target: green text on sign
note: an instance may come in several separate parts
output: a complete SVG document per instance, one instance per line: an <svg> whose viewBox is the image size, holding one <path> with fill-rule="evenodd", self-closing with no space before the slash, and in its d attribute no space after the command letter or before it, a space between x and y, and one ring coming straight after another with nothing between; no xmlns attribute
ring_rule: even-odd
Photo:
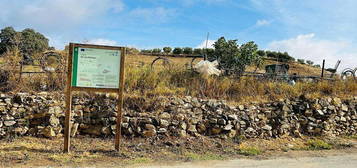
<svg viewBox="0 0 357 168"><path fill-rule="evenodd" d="M120 66L121 54L120 50L104 49L87 48L75 47L73 54L73 61L72 82L72 86L76 87L99 88L119 88L120 72Z"/></svg>

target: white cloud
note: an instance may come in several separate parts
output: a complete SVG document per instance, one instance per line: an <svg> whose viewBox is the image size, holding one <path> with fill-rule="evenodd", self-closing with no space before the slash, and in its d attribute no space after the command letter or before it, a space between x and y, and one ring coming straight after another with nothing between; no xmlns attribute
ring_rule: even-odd
<svg viewBox="0 0 357 168"><path fill-rule="evenodd" d="M201 44L196 47L197 48L206 48L206 44L207 46L207 48L214 48L214 42L215 44L216 40L207 40L209 41L205 40L201 43Z"/></svg>
<svg viewBox="0 0 357 168"><path fill-rule="evenodd" d="M4 26L15 25L18 27L31 27L44 30L53 29L58 31L64 28L73 27L85 23L91 22L95 22L96 18L99 18L109 12L119 12L123 10L124 6L121 0L50 0L34 0L30 1L24 0L0 0L0 3L7 7L1 8L0 26L3 25Z"/></svg>
<svg viewBox="0 0 357 168"><path fill-rule="evenodd" d="M116 46L118 43L116 41L107 39L99 38L97 39L92 39L84 42L84 43L89 44L101 45Z"/></svg>
<svg viewBox="0 0 357 168"><path fill-rule="evenodd" d="M176 11L177 10L160 7L157 7L155 8L138 8L134 9L130 12L130 16L144 19L146 21L153 23L159 23L168 21L169 19L175 15Z"/></svg>
<svg viewBox="0 0 357 168"><path fill-rule="evenodd" d="M351 67L357 67L357 52L352 48L352 44L348 42L344 41L338 41L322 40L315 37L315 34L305 34L299 35L297 37L285 40L275 41L271 42L268 47L269 50L281 51L282 52L287 52L294 57L313 61L317 64L321 64L323 59L326 59L326 63L328 68L333 67L338 60L342 60L341 64L340 71L345 68Z"/></svg>
<svg viewBox="0 0 357 168"><path fill-rule="evenodd" d="M266 20L262 19L264 20L257 20L256 25L256 26L260 27L261 26L265 26L271 24L271 21Z"/></svg>

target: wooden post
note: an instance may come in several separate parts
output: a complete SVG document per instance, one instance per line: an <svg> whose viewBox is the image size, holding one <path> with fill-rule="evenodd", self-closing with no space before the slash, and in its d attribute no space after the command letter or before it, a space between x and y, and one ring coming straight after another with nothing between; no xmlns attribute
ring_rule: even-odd
<svg viewBox="0 0 357 168"><path fill-rule="evenodd" d="M69 153L70 151L70 133L71 125L70 127L71 115L72 96L71 92L72 86L71 88L72 72L72 55L74 47L74 46L71 42L69 46L68 64L67 79L66 83L67 85L66 92L65 97L66 95L66 101L65 99L66 105L66 109L65 114L66 112L65 119L65 125L64 146L64 153Z"/></svg>
<svg viewBox="0 0 357 168"><path fill-rule="evenodd" d="M325 78L324 77L325 65L325 60L323 60L322 69L321 75L321 79Z"/></svg>
<svg viewBox="0 0 357 168"><path fill-rule="evenodd" d="M115 144L115 148L118 152L120 149L121 131L122 112L123 102L124 81L124 66L126 51L125 47L124 50L123 54L122 52L120 67L120 77L119 84L118 101L118 109L116 123L116 127Z"/></svg>

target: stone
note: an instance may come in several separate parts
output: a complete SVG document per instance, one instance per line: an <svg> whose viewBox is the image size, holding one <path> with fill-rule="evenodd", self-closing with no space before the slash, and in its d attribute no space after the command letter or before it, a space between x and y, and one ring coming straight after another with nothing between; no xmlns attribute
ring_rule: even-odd
<svg viewBox="0 0 357 168"><path fill-rule="evenodd" d="M3 125L3 122L1 120L0 123L0 129Z"/></svg>
<svg viewBox="0 0 357 168"><path fill-rule="evenodd" d="M221 119L218 120L218 124L221 125L226 125L227 121L226 123L226 120L221 118Z"/></svg>
<svg viewBox="0 0 357 168"><path fill-rule="evenodd" d="M187 128L187 124L185 122L181 122L180 124L180 128L184 130L188 129Z"/></svg>
<svg viewBox="0 0 357 168"><path fill-rule="evenodd" d="M325 113L321 110L316 110L317 114L321 116L325 115L323 114Z"/></svg>
<svg viewBox="0 0 357 168"><path fill-rule="evenodd" d="M237 132L236 130L230 130L228 134L226 135L230 138L234 138L236 136Z"/></svg>
<svg viewBox="0 0 357 168"><path fill-rule="evenodd" d="M162 119L160 121L160 126L163 127L167 127L171 124L166 120Z"/></svg>
<svg viewBox="0 0 357 168"><path fill-rule="evenodd" d="M76 135L78 131L79 123L74 123L73 125L72 123L71 132L71 137L75 137L75 135Z"/></svg>
<svg viewBox="0 0 357 168"><path fill-rule="evenodd" d="M337 98L333 98L333 101L332 101L334 105L338 106L339 108L342 103L341 99L336 97Z"/></svg>
<svg viewBox="0 0 357 168"><path fill-rule="evenodd" d="M223 128L223 130L228 131L232 129L233 127L233 125L229 124L227 125Z"/></svg>
<svg viewBox="0 0 357 168"><path fill-rule="evenodd" d="M222 129L218 127L215 127L210 130L210 131L212 135L219 135L217 134L221 133Z"/></svg>
<svg viewBox="0 0 357 168"><path fill-rule="evenodd" d="M111 133L110 127L102 127L101 132L103 135L110 135Z"/></svg>
<svg viewBox="0 0 357 168"><path fill-rule="evenodd" d="M183 121L185 119L185 115L181 114L177 114L175 117L175 119L179 121Z"/></svg>
<svg viewBox="0 0 357 168"><path fill-rule="evenodd" d="M144 131L143 132L143 136L146 137L151 137L156 136L156 130L146 130Z"/></svg>
<svg viewBox="0 0 357 168"><path fill-rule="evenodd" d="M15 125L16 123L16 121L4 121L4 125L8 127L11 126Z"/></svg>
<svg viewBox="0 0 357 168"><path fill-rule="evenodd" d="M342 111L347 112L348 112L349 109L348 106L343 104L341 108Z"/></svg>
<svg viewBox="0 0 357 168"><path fill-rule="evenodd" d="M206 126L202 123L198 124L196 127L198 132L202 134L206 132L207 129Z"/></svg>
<svg viewBox="0 0 357 168"><path fill-rule="evenodd" d="M186 137L187 135L186 131L184 130L179 130L178 132L178 136L181 137Z"/></svg>
<svg viewBox="0 0 357 168"><path fill-rule="evenodd" d="M243 105L239 105L238 108L241 112L242 111L245 109L245 106Z"/></svg>
<svg viewBox="0 0 357 168"><path fill-rule="evenodd" d="M163 113L159 116L161 120L162 119L170 119L171 117L171 115L169 113L165 112Z"/></svg>
<svg viewBox="0 0 357 168"><path fill-rule="evenodd" d="M251 127L248 127L245 131L249 133L252 132L256 131Z"/></svg>
<svg viewBox="0 0 357 168"><path fill-rule="evenodd" d="M145 124L145 129L150 130L155 130L156 128L154 125L150 124Z"/></svg>
<svg viewBox="0 0 357 168"><path fill-rule="evenodd" d="M238 120L238 116L234 114L230 114L232 115L228 115L228 119L231 120Z"/></svg>
<svg viewBox="0 0 357 168"><path fill-rule="evenodd" d="M189 125L188 129L186 130L190 133L196 133L197 132L196 125Z"/></svg>
<svg viewBox="0 0 357 168"><path fill-rule="evenodd" d="M340 117L340 121L345 122L347 122L347 119L344 117Z"/></svg>
<svg viewBox="0 0 357 168"><path fill-rule="evenodd" d="M29 129L28 127L16 127L18 128L14 128L16 129L14 130L16 134L21 135L25 135Z"/></svg>
<svg viewBox="0 0 357 168"><path fill-rule="evenodd" d="M52 114L50 117L49 122L51 126L57 127L60 123L59 119L54 115Z"/></svg>
<svg viewBox="0 0 357 168"><path fill-rule="evenodd" d="M46 128L42 129L42 132L41 132L43 136L47 137L48 138L52 138L56 136L54 129L52 127L48 126L49 127L44 127Z"/></svg>
<svg viewBox="0 0 357 168"><path fill-rule="evenodd" d="M266 125L261 128L267 131L271 131L272 129L272 127L268 125Z"/></svg>
<svg viewBox="0 0 357 168"><path fill-rule="evenodd" d="M158 132L156 133L163 134L167 132L167 129L165 128L159 128Z"/></svg>

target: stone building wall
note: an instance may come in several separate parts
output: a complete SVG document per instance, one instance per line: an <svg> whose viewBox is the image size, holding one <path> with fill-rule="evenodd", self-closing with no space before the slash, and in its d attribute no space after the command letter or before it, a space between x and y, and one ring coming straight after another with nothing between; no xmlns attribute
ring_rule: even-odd
<svg viewBox="0 0 357 168"><path fill-rule="evenodd" d="M134 137L173 136L206 136L224 138L232 138L237 136L249 138L272 138L284 136L290 136L299 137L303 135L320 136L328 136L351 135L357 134L357 98L344 100L337 98L308 99L301 97L289 100L284 100L268 103L231 106L223 101L215 100L206 100L189 97L182 98L172 97L145 98L141 97L129 97L125 99L122 129L123 136ZM63 96L53 96L49 93L39 93L35 95L20 93L22 94L10 95L0 94L0 139L12 136L21 136L58 137L63 135L64 111L64 101ZM72 136L81 135L102 136L113 136L115 132L116 109L116 99L105 95L90 96L73 97L73 117Z"/></svg>

